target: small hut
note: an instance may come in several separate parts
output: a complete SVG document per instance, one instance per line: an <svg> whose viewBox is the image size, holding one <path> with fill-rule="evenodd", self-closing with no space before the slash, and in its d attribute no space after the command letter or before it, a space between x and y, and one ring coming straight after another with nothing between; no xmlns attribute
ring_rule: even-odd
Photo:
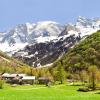
<svg viewBox="0 0 100 100"><path fill-rule="evenodd" d="M49 78L45 77L40 77L38 78L39 84L45 84L47 87L48 85L51 81Z"/></svg>
<svg viewBox="0 0 100 100"><path fill-rule="evenodd" d="M22 78L22 82L25 84L33 84L35 81L35 76L25 76Z"/></svg>
<svg viewBox="0 0 100 100"><path fill-rule="evenodd" d="M6 82L13 84L33 84L35 80L35 76L28 76L25 74L14 74L4 73L2 76L2 78L6 80Z"/></svg>

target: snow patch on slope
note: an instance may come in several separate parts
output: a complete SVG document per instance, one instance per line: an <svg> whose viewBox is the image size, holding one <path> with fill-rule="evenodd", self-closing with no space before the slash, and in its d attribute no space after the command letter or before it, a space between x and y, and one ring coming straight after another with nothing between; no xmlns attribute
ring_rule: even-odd
<svg viewBox="0 0 100 100"><path fill-rule="evenodd" d="M20 44L22 43L18 43L15 45L11 46L10 47L8 43L1 43L0 46L0 50L7 53L11 55L15 52L16 52L20 49L18 48L22 49L27 45L29 45L27 43L23 44L24 43Z"/></svg>

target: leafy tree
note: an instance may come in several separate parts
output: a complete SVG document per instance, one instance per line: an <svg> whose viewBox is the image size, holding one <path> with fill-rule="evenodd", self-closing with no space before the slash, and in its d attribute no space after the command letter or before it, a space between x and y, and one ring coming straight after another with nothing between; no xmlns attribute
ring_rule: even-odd
<svg viewBox="0 0 100 100"><path fill-rule="evenodd" d="M90 80L89 78L91 88L93 89L91 90L95 90L96 88L97 83L98 79L98 73L99 71L96 65L92 65L88 68L89 74L89 76Z"/></svg>
<svg viewBox="0 0 100 100"><path fill-rule="evenodd" d="M0 78L0 89L3 89L4 84L4 80L1 80Z"/></svg>
<svg viewBox="0 0 100 100"><path fill-rule="evenodd" d="M81 71L80 72L80 79L83 84L86 82L88 82L89 77L87 71L83 70Z"/></svg>
<svg viewBox="0 0 100 100"><path fill-rule="evenodd" d="M61 62L59 62L59 64L57 68L57 77L58 79L61 83L61 85L64 81L66 77L66 73L62 65L61 66Z"/></svg>

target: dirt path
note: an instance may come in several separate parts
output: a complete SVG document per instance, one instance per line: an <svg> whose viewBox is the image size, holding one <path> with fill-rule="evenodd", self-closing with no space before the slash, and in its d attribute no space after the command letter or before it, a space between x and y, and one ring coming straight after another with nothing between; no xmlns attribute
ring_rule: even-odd
<svg viewBox="0 0 100 100"><path fill-rule="evenodd" d="M32 88L22 89L20 88L14 90L32 90L36 89L47 88L45 87L40 87L36 88Z"/></svg>
<svg viewBox="0 0 100 100"><path fill-rule="evenodd" d="M0 56L0 58L8 62L9 62L11 61L5 58Z"/></svg>

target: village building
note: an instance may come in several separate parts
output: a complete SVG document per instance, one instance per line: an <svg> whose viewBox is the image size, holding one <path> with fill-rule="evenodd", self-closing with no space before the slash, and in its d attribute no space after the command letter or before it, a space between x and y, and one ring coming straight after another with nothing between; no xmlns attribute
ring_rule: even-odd
<svg viewBox="0 0 100 100"><path fill-rule="evenodd" d="M13 84L33 84L35 80L35 76L28 76L25 74L14 74L4 73L2 76L3 79L7 81L6 82Z"/></svg>
<svg viewBox="0 0 100 100"><path fill-rule="evenodd" d="M25 85L25 83L32 84L35 82L35 76L24 76L22 79L22 81Z"/></svg>
<svg viewBox="0 0 100 100"><path fill-rule="evenodd" d="M38 78L39 84L46 84L47 87L48 85L51 81L49 78L45 77L40 77Z"/></svg>

